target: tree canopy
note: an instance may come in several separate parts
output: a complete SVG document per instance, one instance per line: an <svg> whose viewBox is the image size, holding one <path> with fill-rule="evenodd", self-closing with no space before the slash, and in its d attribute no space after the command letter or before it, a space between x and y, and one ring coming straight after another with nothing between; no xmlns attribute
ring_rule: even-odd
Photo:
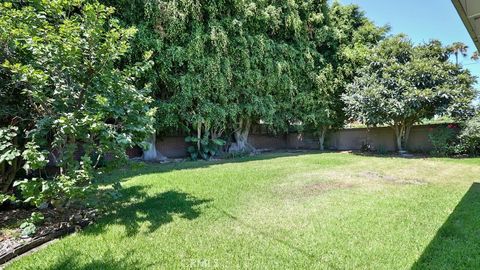
<svg viewBox="0 0 480 270"><path fill-rule="evenodd" d="M347 85L357 75L358 69L364 65L370 48L384 38L389 29L388 27L376 27L357 6L353 5L344 6L335 1L329 9L329 26L333 32L333 36L329 43L326 47L331 47L325 57L326 65L322 67L316 72L312 74L313 83L302 88L299 92L294 106L298 119L304 129L319 134L320 147L323 151L323 143L326 131L331 128L338 128L343 126L346 119L343 102L341 96L345 91ZM324 48L320 50L321 52L325 52Z"/></svg>
<svg viewBox="0 0 480 270"><path fill-rule="evenodd" d="M223 134L227 138L233 133L234 143L231 149L248 150L247 138L251 125L262 121L274 132L285 132L292 123L299 123L317 131L322 129L342 125L344 118L340 96L347 82L352 80L358 66L363 63L366 49L383 38L387 29L377 27L355 6L343 6L338 3L330 4L326 1L213 1L106 1L118 9L118 15L125 24L136 26L139 30L131 56L133 61L137 61L143 50L153 50L155 67L143 78L151 83L158 108L157 131L163 133L173 129L180 129L200 137L207 133L215 138Z"/></svg>
<svg viewBox="0 0 480 270"><path fill-rule="evenodd" d="M468 117L472 111L472 101L475 97L476 93L473 87L475 79L468 71L448 61L450 50L438 41L433 41L419 45L414 45L406 36L395 36L382 41L370 51L368 59L369 64L360 69L360 73L348 87L343 99L346 104L345 110L350 116L352 120L360 121L370 126L387 125L394 128L397 140L397 146L399 150L405 149L408 139L410 128L416 123L434 116L449 115L455 117Z"/></svg>

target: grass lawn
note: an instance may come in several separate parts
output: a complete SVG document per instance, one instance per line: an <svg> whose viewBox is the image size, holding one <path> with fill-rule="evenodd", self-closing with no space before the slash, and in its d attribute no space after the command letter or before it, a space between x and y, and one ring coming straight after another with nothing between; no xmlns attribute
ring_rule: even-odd
<svg viewBox="0 0 480 270"><path fill-rule="evenodd" d="M124 189L122 201L112 206L116 211L82 232L64 238L37 252L13 262L7 269L168 269L186 268L215 269L475 269L480 269L480 183L480 159L407 159L383 157L370 157L340 153L311 153L303 155L287 154L273 154L221 162L191 162L163 165L147 165L137 168L122 169L107 177L106 181L121 178Z"/></svg>

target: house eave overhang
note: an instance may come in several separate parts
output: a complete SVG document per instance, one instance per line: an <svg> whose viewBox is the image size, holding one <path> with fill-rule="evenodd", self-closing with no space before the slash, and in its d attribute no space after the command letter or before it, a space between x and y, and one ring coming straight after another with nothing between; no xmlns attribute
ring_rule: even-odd
<svg viewBox="0 0 480 270"><path fill-rule="evenodd" d="M453 3L462 20L476 47L479 52L480 50L480 0L452 0Z"/></svg>

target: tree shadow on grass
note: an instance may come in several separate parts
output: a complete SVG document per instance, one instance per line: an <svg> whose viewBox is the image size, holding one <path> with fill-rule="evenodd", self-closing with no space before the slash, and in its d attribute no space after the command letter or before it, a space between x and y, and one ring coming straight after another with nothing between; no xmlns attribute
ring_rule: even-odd
<svg viewBox="0 0 480 270"><path fill-rule="evenodd" d="M121 191L124 196L123 200L108 205L109 212L93 226L84 231L85 234L99 234L103 232L108 225L119 225L124 226L127 236L131 236L139 233L142 226L146 226L148 234L153 232L163 225L172 222L174 216L178 216L183 219L192 220L200 216L202 206L212 201L208 199L199 199L187 193L176 190L171 190L152 196L148 196L143 190L150 187L145 187L134 186Z"/></svg>
<svg viewBox="0 0 480 270"><path fill-rule="evenodd" d="M66 257L62 257L60 261L56 264L50 267L49 269L56 270L72 269L79 270L122 270L141 269L150 268L155 265L146 265L140 260L141 256L136 253L131 253L126 256L119 258L112 258L111 251L107 251L102 254L101 259L94 259L89 262L84 264L79 260L78 256L70 255Z"/></svg>
<svg viewBox="0 0 480 270"><path fill-rule="evenodd" d="M421 256L412 267L413 270L428 269L480 269L480 183L474 183L439 230L434 238L426 248Z"/></svg>

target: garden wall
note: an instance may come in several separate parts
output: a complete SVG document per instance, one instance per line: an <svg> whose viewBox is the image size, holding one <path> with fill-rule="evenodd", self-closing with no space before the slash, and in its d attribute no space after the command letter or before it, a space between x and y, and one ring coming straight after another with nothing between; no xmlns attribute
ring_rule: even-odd
<svg viewBox="0 0 480 270"><path fill-rule="evenodd" d="M386 127L380 127L371 129L361 128L344 129L328 133L325 143L326 149L333 150L360 150L362 146L365 142L369 142L374 150L387 151L395 151L395 136L392 128ZM268 134L264 128L255 128L249 137L249 141L255 148L260 149L282 150L283 149L299 149L314 150L319 149L318 138L312 134L294 133L279 135L274 135ZM170 136L157 139L157 149L164 155L169 158L180 158L188 156L186 151L187 145L184 140L184 136ZM416 152L426 152L431 150L432 146L428 137L429 130L438 125L424 125L412 127L409 140L409 150ZM127 152L131 157L138 156L142 153L140 149L132 149Z"/></svg>
<svg viewBox="0 0 480 270"><path fill-rule="evenodd" d="M333 150L360 150L363 145L368 142L375 150L396 151L395 136L393 129L389 127L368 128L360 128L344 129L329 133L326 138L325 145L326 149ZM435 125L426 125L424 126L416 126L412 128L408 144L408 150L416 152L426 152L431 150L432 146L428 136L429 130L435 127ZM318 149L318 138L316 138L310 134L288 134L287 139L288 143L286 148L301 149Z"/></svg>

